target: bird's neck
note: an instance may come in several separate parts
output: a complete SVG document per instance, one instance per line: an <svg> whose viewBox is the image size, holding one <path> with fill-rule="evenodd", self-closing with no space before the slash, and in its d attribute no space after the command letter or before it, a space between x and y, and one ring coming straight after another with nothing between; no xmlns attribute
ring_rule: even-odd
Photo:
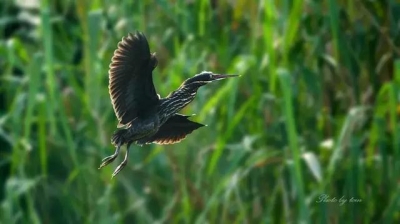
<svg viewBox="0 0 400 224"><path fill-rule="evenodd" d="M198 87L185 86L181 86L180 88L175 91L171 93L165 98L162 101L160 105L160 114L161 114L167 119L172 116L178 112L188 104L195 98Z"/></svg>

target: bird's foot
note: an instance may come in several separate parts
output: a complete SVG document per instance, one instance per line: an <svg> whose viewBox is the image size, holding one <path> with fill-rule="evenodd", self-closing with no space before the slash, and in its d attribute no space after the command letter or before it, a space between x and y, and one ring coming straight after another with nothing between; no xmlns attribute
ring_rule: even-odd
<svg viewBox="0 0 400 224"><path fill-rule="evenodd" d="M100 169L105 166L109 164L114 161L117 156L118 156L120 149L120 145L118 145L113 155L106 157L102 160L102 163L98 169Z"/></svg>
<svg viewBox="0 0 400 224"><path fill-rule="evenodd" d="M112 175L112 178L116 176L126 165L127 164L127 160L125 158L122 163L116 168Z"/></svg>
<svg viewBox="0 0 400 224"><path fill-rule="evenodd" d="M97 169L100 169L114 161L117 156L117 154L113 154L113 155L106 157L103 159L101 164L99 168Z"/></svg>

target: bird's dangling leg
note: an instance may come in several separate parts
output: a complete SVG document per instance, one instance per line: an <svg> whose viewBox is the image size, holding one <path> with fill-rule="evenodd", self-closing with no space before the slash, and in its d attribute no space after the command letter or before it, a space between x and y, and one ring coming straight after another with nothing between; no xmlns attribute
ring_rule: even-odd
<svg viewBox="0 0 400 224"><path fill-rule="evenodd" d="M104 158L102 161L102 163L98 169L100 169L114 161L117 156L118 156L120 149L121 145L118 145L114 153L114 154Z"/></svg>
<svg viewBox="0 0 400 224"><path fill-rule="evenodd" d="M127 145L126 151L124 159L121 163L115 170L112 175L112 178L116 176L126 165L128 161L129 151L130 146L132 143L133 142L129 142Z"/></svg>

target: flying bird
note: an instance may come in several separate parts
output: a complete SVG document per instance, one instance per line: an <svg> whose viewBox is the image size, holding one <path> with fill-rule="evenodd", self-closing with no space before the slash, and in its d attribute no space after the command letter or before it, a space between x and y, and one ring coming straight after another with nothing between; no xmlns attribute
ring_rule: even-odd
<svg viewBox="0 0 400 224"><path fill-rule="evenodd" d="M153 83L152 72L157 66L158 62L155 53L150 53L149 45L147 40L143 33L136 31L134 34L130 33L119 42L111 61L109 72L109 92L113 108L118 121L117 129L112 136L111 142L116 148L114 154L108 156L103 159L99 169L109 164L116 159L119 154L121 146L126 145L126 153L123 161L115 170L112 177L118 174L126 165L128 161L129 149L132 143L140 145L153 143L160 144L171 144L178 143L195 130L205 125L188 120L189 116L177 113L194 99L199 88L213 81L238 76L234 75L215 74L208 71L204 71L184 81L178 89L172 92L167 97L162 98L157 94Z"/></svg>

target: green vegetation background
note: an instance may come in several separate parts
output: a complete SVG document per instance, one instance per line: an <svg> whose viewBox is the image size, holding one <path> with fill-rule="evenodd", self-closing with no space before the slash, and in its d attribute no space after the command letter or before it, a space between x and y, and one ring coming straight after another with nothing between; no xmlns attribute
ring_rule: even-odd
<svg viewBox="0 0 400 224"><path fill-rule="evenodd" d="M69 1L7 1L0 2L0 223L301 223L398 223L400 219L400 130L399 122L400 62L396 60L400 52L400 4L396 0L378 1L295 0L231 1L225 0ZM128 167L111 181L111 173L118 162L101 170L97 170L102 158L114 152L109 140L117 125L108 94L108 66L114 50L123 36L136 30L143 31L149 39L151 50L158 53L159 65L153 75L157 90L164 97L184 80L203 70L242 75L238 79L216 82L200 89L197 98L181 113L198 114L191 119L209 126L196 131L179 144L163 146L153 145L132 148Z"/></svg>

